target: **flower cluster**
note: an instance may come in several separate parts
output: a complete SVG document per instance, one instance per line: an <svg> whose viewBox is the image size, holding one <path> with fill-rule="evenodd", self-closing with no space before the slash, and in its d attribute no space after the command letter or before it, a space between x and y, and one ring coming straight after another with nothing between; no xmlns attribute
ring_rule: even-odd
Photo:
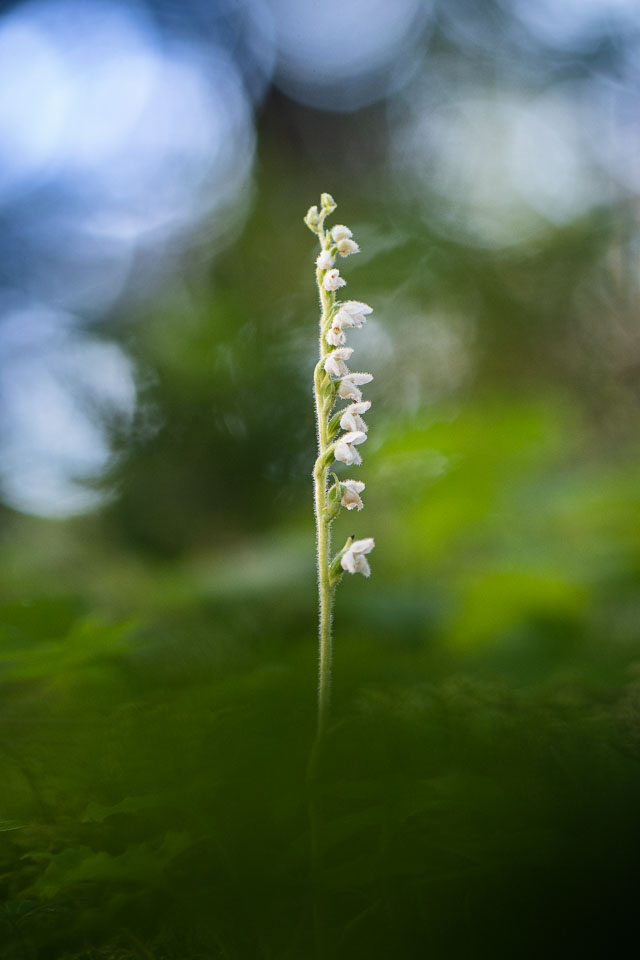
<svg viewBox="0 0 640 960"><path fill-rule="evenodd" d="M310 229L318 235L322 249L316 260L317 276L323 307L321 326L321 357L319 365L324 378L316 382L316 390L325 400L318 401L318 410L327 420L327 447L322 442L323 428L319 427L320 455L327 467L333 458L349 466L359 466L363 460L357 448L367 440L368 427L363 418L371 406L370 400L363 401L361 387L373 380L371 373L350 371L348 364L355 349L346 345L351 329L361 329L372 309L368 304L355 300L337 301L335 295L346 283L335 264L337 256L346 257L359 252L359 247L348 227L341 224L325 231L324 218L335 209L335 203L328 194L323 194L321 210L316 207L310 209L305 220ZM339 481L336 476L334 485L330 490L326 518L329 523L342 505L348 510L361 510L363 506L361 494L365 488L364 482L353 480ZM374 539L354 541L350 538L334 562L333 569L339 562L340 570L369 576L370 570L364 555L373 549ZM352 401L331 417L332 408L337 399Z"/></svg>

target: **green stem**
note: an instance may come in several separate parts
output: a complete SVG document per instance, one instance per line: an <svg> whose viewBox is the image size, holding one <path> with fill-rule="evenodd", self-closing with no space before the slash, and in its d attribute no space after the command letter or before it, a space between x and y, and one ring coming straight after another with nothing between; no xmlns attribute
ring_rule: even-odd
<svg viewBox="0 0 640 960"><path fill-rule="evenodd" d="M331 623L333 592L329 582L329 565L330 533L329 524L325 521L326 503L327 467L318 471L315 476L315 496L317 520L317 552L319 603L319 659L317 735L319 739L325 734L330 704L332 649Z"/></svg>
<svg viewBox="0 0 640 960"><path fill-rule="evenodd" d="M329 717L331 692L332 638L331 632L332 618L333 589L330 584L330 524L327 520L327 493L329 466L326 455L330 446L328 419L333 403L322 388L326 378L322 362L329 352L325 337L328 322L335 298L322 287L323 271L317 270L316 275L320 296L321 310L319 340L319 360L314 377L314 389L317 429L318 457L313 473L316 526L317 569L319 601L319 643L317 728L307 770L307 785L309 792L309 810L312 869L315 883L319 883L321 860L321 812L318 780L321 760L321 753ZM326 905L322 890L319 886L315 891L313 909L316 955L321 960L327 956L325 941L327 928ZM323 233L320 237L323 248L326 242Z"/></svg>
<svg viewBox="0 0 640 960"><path fill-rule="evenodd" d="M329 578L330 524L326 521L328 464L324 464L323 459L330 445L328 428L329 402L324 396L321 387L323 376L322 362L329 352L324 335L334 302L334 295L326 291L322 284L323 270L317 269L316 274L321 306L319 345L320 364L316 369L314 384L319 459L314 470L314 489L316 524L317 567L319 600L319 657L317 739L321 739L325 733L329 714L331 691L332 639L331 632L333 593Z"/></svg>

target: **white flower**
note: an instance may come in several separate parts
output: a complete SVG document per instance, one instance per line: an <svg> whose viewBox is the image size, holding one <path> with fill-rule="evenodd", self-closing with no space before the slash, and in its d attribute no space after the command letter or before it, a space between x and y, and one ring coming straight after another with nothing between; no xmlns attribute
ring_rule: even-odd
<svg viewBox="0 0 640 960"><path fill-rule="evenodd" d="M346 281L341 277L337 268L328 270L323 279L323 286L328 291L334 291L346 285Z"/></svg>
<svg viewBox="0 0 640 960"><path fill-rule="evenodd" d="M340 421L340 426L343 430L350 431L358 431L367 432L368 428L361 415L371 408L371 401L364 401L362 402L353 403L343 411Z"/></svg>
<svg viewBox="0 0 640 960"><path fill-rule="evenodd" d="M349 510L356 508L359 512L364 506L360 494L365 489L365 485L362 481L348 480L342 481L343 494L341 504Z"/></svg>
<svg viewBox="0 0 640 960"><path fill-rule="evenodd" d="M374 377L368 373L351 373L341 379L338 391L339 396L344 399L353 399L357 402L362 401L362 394L358 387L372 381Z"/></svg>
<svg viewBox="0 0 640 960"><path fill-rule="evenodd" d="M351 431L340 437L335 447L334 454L334 458L343 462L348 465L360 465L362 462L362 458L354 446L365 442L367 438L366 433L359 431Z"/></svg>
<svg viewBox="0 0 640 960"><path fill-rule="evenodd" d="M332 228L331 233L333 240L337 243L343 239L348 239L352 237L352 232L349 228L344 225L336 225Z"/></svg>
<svg viewBox="0 0 640 960"><path fill-rule="evenodd" d="M347 301L341 304L340 309L334 319L334 323L340 317L340 325L343 327L348 326L361 327L366 320L366 315L373 313L373 308L362 302L356 301Z"/></svg>
<svg viewBox="0 0 640 960"><path fill-rule="evenodd" d="M316 264L318 268L325 270L329 269L333 266L334 262L334 258L328 250L323 250L319 255L316 260Z"/></svg>
<svg viewBox="0 0 640 960"><path fill-rule="evenodd" d="M352 574L361 573L366 577L370 576L370 567L364 555L370 553L376 545L372 537L360 540L354 541L341 558L341 565L344 570Z"/></svg>
<svg viewBox="0 0 640 960"><path fill-rule="evenodd" d="M334 324L327 332L325 339L329 345L337 347L346 344L346 334L339 325Z"/></svg>
<svg viewBox="0 0 640 960"><path fill-rule="evenodd" d="M350 347L339 347L328 355L325 361L324 366L325 371L329 374L337 377L341 377L347 375L349 371L344 361L349 359L354 349Z"/></svg>
<svg viewBox="0 0 640 960"><path fill-rule="evenodd" d="M345 237L345 238L338 240L337 247L338 253L343 257L345 257L360 251L359 245L351 239Z"/></svg>
<svg viewBox="0 0 640 960"><path fill-rule="evenodd" d="M332 319L332 325L326 336L327 342L334 347L346 343L346 336L344 332L344 328L349 327L361 327L365 320L365 314L372 313L372 308L365 304L357 301L348 301L341 306Z"/></svg>

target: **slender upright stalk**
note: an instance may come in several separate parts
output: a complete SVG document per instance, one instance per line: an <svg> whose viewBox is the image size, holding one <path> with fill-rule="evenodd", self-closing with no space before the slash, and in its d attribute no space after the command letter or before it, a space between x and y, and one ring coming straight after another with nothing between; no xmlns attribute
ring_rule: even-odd
<svg viewBox="0 0 640 960"><path fill-rule="evenodd" d="M327 423L327 399L322 392L322 362L328 354L327 344L324 335L331 316L335 295L324 290L321 283L323 271L316 269L316 277L320 295L321 312L319 338L319 360L314 379L318 456L314 470L314 489L316 524L317 570L319 598L319 655L317 737L321 738L326 730L331 694L332 637L331 632L334 589L330 584L329 569L329 560L331 545L331 533L327 515L327 486L329 467L326 461L329 445Z"/></svg>
<svg viewBox="0 0 640 960"><path fill-rule="evenodd" d="M316 279L320 302L319 337L319 355L314 374L314 392L318 456L313 471L316 526L316 551L319 603L319 642L318 705L316 743L318 748L327 728L331 695L332 639L332 607L335 588L345 570L370 575L364 555L374 547L373 539L354 541L351 536L333 561L330 556L330 527L341 507L360 510L363 505L359 495L366 485L358 480L339 481L336 476L332 487L328 489L329 468L334 460L357 465L362 461L354 446L365 442L367 428L360 415L370 407L370 402L356 402L331 417L336 398L362 400L359 386L374 379L370 374L350 373L344 361L354 352L350 347L335 348L346 342L346 329L362 326L371 307L358 301L337 304L335 291L347 284L334 265L337 254L344 257L359 250L348 228L342 225L325 231L324 221L337 207L330 194L322 194L320 209L311 207L304 221L319 240L321 251L316 261ZM347 431L337 439L341 429Z"/></svg>
<svg viewBox="0 0 640 960"><path fill-rule="evenodd" d="M335 291L347 284L333 264L337 255L345 257L360 250L349 229L342 224L325 231L324 221L337 207L330 194L323 193L320 207L311 207L304 219L307 226L319 239L321 251L316 261L316 280L320 297L319 356L314 373L314 392L318 456L313 469L316 528L316 551L319 603L319 650L317 727L307 769L308 806L310 833L312 875L316 888L313 908L317 958L321 960L328 956L326 911L327 904L322 885L322 798L319 777L330 711L332 652L332 607L335 588L345 571L369 576L370 570L365 556L375 547L372 537L357 541L350 537L335 558L330 557L331 524L341 508L362 510L361 492L366 488L363 482L355 480L340 481L334 473L334 484L328 488L329 469L334 460L350 465L359 465L362 461L355 447L367 440L367 427L361 416L371 405L369 401L363 402L359 387L374 379L370 373L350 373L345 362L353 352L353 348L345 346L347 329L361 327L372 308L359 301L336 302ZM338 398L356 401L332 416L333 407Z"/></svg>

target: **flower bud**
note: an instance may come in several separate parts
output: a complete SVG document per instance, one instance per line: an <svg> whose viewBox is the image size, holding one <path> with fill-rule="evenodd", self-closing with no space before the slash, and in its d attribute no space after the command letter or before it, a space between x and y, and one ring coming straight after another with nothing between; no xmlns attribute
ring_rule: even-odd
<svg viewBox="0 0 640 960"><path fill-rule="evenodd" d="M337 205L332 196L328 193L322 193L321 198L321 203L323 210L327 215L333 212L337 207Z"/></svg>
<svg viewBox="0 0 640 960"><path fill-rule="evenodd" d="M306 214L304 218L304 222L312 232L317 232L318 223L319 219L319 211L316 205L310 207Z"/></svg>

